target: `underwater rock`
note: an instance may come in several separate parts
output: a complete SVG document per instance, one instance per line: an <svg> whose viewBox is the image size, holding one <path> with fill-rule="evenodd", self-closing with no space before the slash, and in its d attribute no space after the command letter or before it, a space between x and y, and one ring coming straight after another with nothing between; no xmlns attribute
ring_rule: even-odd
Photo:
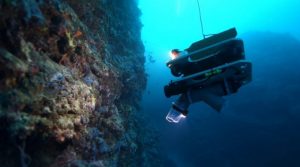
<svg viewBox="0 0 300 167"><path fill-rule="evenodd" d="M87 75L83 78L83 82L89 86L96 85L97 85L97 81L95 77L91 75Z"/></svg>
<svg viewBox="0 0 300 167"><path fill-rule="evenodd" d="M5 67L10 70L24 72L24 73L27 72L28 68L27 64L17 57L13 55L13 54L6 50L2 48L0 48L0 56L1 54L0 61L2 65L3 63L3 66L2 67ZM4 66L4 62L6 65Z"/></svg>
<svg viewBox="0 0 300 167"><path fill-rule="evenodd" d="M63 74L58 72L59 73L56 73L51 77L50 82L63 82L65 78L64 78Z"/></svg>
<svg viewBox="0 0 300 167"><path fill-rule="evenodd" d="M37 1L33 0L21 0L22 4L25 14L25 18L24 18L26 22L28 22L32 19L36 19L37 22L44 22L45 20L43 15L39 7L39 3L38 5ZM42 2L41 0L40 3Z"/></svg>
<svg viewBox="0 0 300 167"><path fill-rule="evenodd" d="M140 153L146 140L137 137L138 131L149 131L137 115L140 99L146 84L144 49L140 36L141 26L139 18L140 13L135 0L125 1L118 1L94 0L90 1L72 0L61 1L57 0L41 1L29 0L11 1L0 2L0 123L0 164L4 167L26 166L24 159L31 159L29 166L136 166L143 158ZM21 160L17 157L24 157L28 157ZM27 147L18 147L24 144ZM19 148L23 148L20 152Z"/></svg>
<svg viewBox="0 0 300 167"><path fill-rule="evenodd" d="M73 161L70 165L72 167L105 167L105 166L101 160L95 161L90 162L82 160L75 160L77 161Z"/></svg>
<svg viewBox="0 0 300 167"><path fill-rule="evenodd" d="M42 113L45 114L50 114L51 112L50 108L47 106L46 105L43 109Z"/></svg>
<svg viewBox="0 0 300 167"><path fill-rule="evenodd" d="M97 112L104 113L109 111L109 107L107 106L101 106L97 108Z"/></svg>

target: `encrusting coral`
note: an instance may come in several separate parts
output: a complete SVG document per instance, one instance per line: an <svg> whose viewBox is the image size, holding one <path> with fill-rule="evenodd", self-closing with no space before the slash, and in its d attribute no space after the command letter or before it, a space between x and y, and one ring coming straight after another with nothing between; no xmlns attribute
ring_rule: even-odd
<svg viewBox="0 0 300 167"><path fill-rule="evenodd" d="M39 0L5 0L0 2L0 151L0 160L1 166L120 166L141 166L144 156L149 153L142 147L146 145L155 148L155 143L147 143L151 136L144 137L145 129L137 113L139 101L146 84L146 76L144 70L144 48L140 38L141 24L139 20L140 13L135 0L116 1L94 0L87 1L79 0L51 0L47 1ZM150 158L148 164L158 163L158 159L154 160ZM155 156L153 149L149 156Z"/></svg>

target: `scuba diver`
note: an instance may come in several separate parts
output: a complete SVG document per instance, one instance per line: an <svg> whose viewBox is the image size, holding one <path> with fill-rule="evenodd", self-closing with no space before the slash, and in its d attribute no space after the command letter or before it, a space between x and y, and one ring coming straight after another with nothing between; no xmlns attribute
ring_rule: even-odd
<svg viewBox="0 0 300 167"><path fill-rule="evenodd" d="M170 97L175 95L179 95L178 99L172 103L171 109L165 119L170 122L177 123L188 115L188 109L191 104L202 101L210 106L217 111L221 111L225 102L223 96L229 95L237 92L240 87L248 83L252 80L252 64L245 60L244 46L242 40L236 38L237 34L235 27L231 29L209 37L194 43L188 48L183 51L176 49L172 50L171 60L166 63L173 75L180 78L176 80L171 80L169 84L164 87L164 92L166 97Z"/></svg>

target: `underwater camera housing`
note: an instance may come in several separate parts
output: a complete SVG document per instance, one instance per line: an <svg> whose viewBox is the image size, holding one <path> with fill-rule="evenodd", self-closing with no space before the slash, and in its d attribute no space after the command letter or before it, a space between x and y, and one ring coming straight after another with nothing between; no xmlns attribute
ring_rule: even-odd
<svg viewBox="0 0 300 167"><path fill-rule="evenodd" d="M173 75L180 78L176 80L171 80L169 84L164 87L165 96L168 97L181 94L177 101L173 105L166 119L171 122L179 122L179 118L187 115L187 112L182 113L181 111L187 111L188 106L194 102L203 101L219 112L222 109L223 103L222 97L237 92L240 87L248 83L252 80L252 64L245 60L244 46L242 40L236 38L237 34L235 27L231 29L209 37L194 43L177 57L167 63L167 65L170 69ZM182 115L176 119L169 118L174 115L174 111L177 112L177 116Z"/></svg>

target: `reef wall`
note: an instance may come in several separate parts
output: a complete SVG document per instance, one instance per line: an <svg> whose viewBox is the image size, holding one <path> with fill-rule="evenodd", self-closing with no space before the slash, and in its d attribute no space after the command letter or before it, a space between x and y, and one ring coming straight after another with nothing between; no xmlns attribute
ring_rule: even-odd
<svg viewBox="0 0 300 167"><path fill-rule="evenodd" d="M146 83L146 77L144 69L144 48L140 36L141 24L139 20L140 13L136 0L87 0L1 0L0 5L0 163L2 167L24 166L142 166L160 163L156 157L155 142L153 136L142 123L142 118L139 114L139 102Z"/></svg>

